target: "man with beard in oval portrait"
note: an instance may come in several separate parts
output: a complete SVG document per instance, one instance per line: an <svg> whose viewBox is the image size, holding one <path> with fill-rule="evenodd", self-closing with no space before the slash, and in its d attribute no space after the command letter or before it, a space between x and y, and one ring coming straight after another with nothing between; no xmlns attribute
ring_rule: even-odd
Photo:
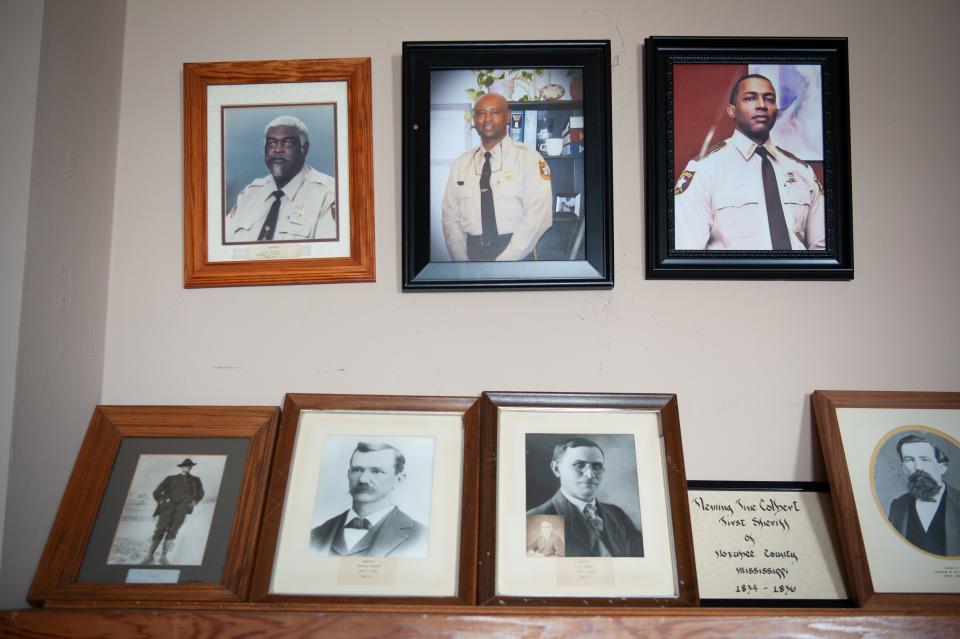
<svg viewBox="0 0 960 639"><path fill-rule="evenodd" d="M911 434L899 439L896 448L906 473L908 492L896 498L891 504L889 512L889 521L906 540L921 550L940 556L960 556L960 492L955 488L946 484L942 478L948 470L949 459L943 451L929 440L917 435Z"/></svg>

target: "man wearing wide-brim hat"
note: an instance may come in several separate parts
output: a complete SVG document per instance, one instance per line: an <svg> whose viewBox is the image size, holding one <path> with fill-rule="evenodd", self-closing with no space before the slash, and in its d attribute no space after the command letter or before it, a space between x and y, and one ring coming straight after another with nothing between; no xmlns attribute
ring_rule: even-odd
<svg viewBox="0 0 960 639"><path fill-rule="evenodd" d="M159 563L166 565L168 561L167 557L175 541L177 534L187 515L193 512L194 506L204 498L204 490L200 479L190 473L196 464L192 459L186 458L177 466L181 469L180 474L167 476L152 493L157 505L153 515L157 518L156 525L149 551L141 564L152 564L154 554L162 541L162 548Z"/></svg>

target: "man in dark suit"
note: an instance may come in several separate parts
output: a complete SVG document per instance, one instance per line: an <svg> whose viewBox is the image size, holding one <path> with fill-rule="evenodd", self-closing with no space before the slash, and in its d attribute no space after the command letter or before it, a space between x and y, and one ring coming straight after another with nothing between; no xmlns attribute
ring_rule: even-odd
<svg viewBox="0 0 960 639"><path fill-rule="evenodd" d="M549 501L529 511L526 515L560 515L564 521L566 557L643 557L642 534L622 509L615 505L599 502L595 496L600 487L605 469L603 452L596 443L588 439L575 437L555 446L550 467L552 472L560 481L560 488Z"/></svg>
<svg viewBox="0 0 960 639"><path fill-rule="evenodd" d="M187 458L177 466L181 469L180 474L167 476L154 490L153 497L157 505L153 515L157 519L154 532L148 553L140 562L144 565L152 563L155 552L162 541L162 548L159 563L165 565L169 562L167 557L176 539L179 530L188 515L192 513L196 504L202 500L205 493L200 479L190 473L196 464L193 460Z"/></svg>
<svg viewBox="0 0 960 639"><path fill-rule="evenodd" d="M892 501L889 512L889 520L896 530L909 542L922 550L936 555L953 557L960 556L960 492L944 482L943 477L948 468L949 459L943 451L926 438L911 434L900 439L897 444L897 450L906 473L908 492Z"/></svg>
<svg viewBox="0 0 960 639"><path fill-rule="evenodd" d="M540 535L536 538L527 547L527 553L534 556L551 557L561 557L565 556L565 550L564 543L560 536L553 532L553 525L548 519L544 519L540 525Z"/></svg>
<svg viewBox="0 0 960 639"><path fill-rule="evenodd" d="M359 442L352 454L347 474L350 494L353 500L352 508L311 529L309 553L319 555L381 557L389 556L408 557L427 557L428 528L411 518L393 504L393 492L405 479L405 458L399 450L387 444Z"/></svg>

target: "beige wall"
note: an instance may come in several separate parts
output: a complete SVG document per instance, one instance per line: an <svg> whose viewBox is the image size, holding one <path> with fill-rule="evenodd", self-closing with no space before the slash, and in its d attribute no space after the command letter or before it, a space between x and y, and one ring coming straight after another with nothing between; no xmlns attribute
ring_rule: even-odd
<svg viewBox="0 0 960 639"><path fill-rule="evenodd" d="M955 112L960 96L952 50L960 9L955 2L766 2L595 2L553 1L549 13L535 3L336 3L299 0L268 16L262 2L127 2L102 394L103 403L279 404L288 391L474 395L484 390L662 392L678 393L688 476L695 479L785 480L823 478L810 419L809 393L816 388L960 389L960 343L955 326L960 313L960 257L954 248L960 235L960 212L953 196L960 128ZM613 45L614 182L616 287L610 291L443 293L400 294L400 53L403 40L609 38ZM853 197L857 276L853 282L660 282L644 280L641 45L646 35L848 36L850 44ZM192 290L182 289L182 146L181 63L187 61L342 57L369 56L373 59L373 113L378 282L370 284ZM65 451L33 450L30 458L39 465L74 456L93 401L70 423L57 424ZM4 547L35 563L46 529L38 529L32 540L20 533ZM61 469L44 481L60 491L68 473ZM36 516L49 523L56 505L47 501ZM15 517L12 492L7 520ZM26 525L8 523L8 534Z"/></svg>
<svg viewBox="0 0 960 639"><path fill-rule="evenodd" d="M101 0L79 3L68 0L47 0L44 4L31 172L13 438L6 501L6 521L0 565L0 608L21 607L92 411L101 396L108 271L116 154L120 66L122 58L124 4L116 0ZM28 146L22 157L32 157Z"/></svg>
<svg viewBox="0 0 960 639"><path fill-rule="evenodd" d="M0 14L5 18L0 23L0 86L5 87L0 93L0 136L9 152L0 154L0 220L3 230L0 234L0 548L2 544L11 439L14 420L14 402L25 258L31 166L38 77L43 2L25 2L21 0L0 0Z"/></svg>

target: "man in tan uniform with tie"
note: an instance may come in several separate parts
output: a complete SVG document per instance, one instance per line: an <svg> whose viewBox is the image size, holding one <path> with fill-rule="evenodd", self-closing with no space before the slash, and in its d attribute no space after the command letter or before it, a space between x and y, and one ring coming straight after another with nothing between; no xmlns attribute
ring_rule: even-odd
<svg viewBox="0 0 960 639"><path fill-rule="evenodd" d="M489 93L479 97L474 106L474 126L482 143L458 157L452 165L442 201L442 227L447 248L452 261L514 261L526 259L535 249L540 239L552 224L552 198L550 170L542 156L533 148L513 140L507 135L510 118L510 111L504 96Z"/></svg>

